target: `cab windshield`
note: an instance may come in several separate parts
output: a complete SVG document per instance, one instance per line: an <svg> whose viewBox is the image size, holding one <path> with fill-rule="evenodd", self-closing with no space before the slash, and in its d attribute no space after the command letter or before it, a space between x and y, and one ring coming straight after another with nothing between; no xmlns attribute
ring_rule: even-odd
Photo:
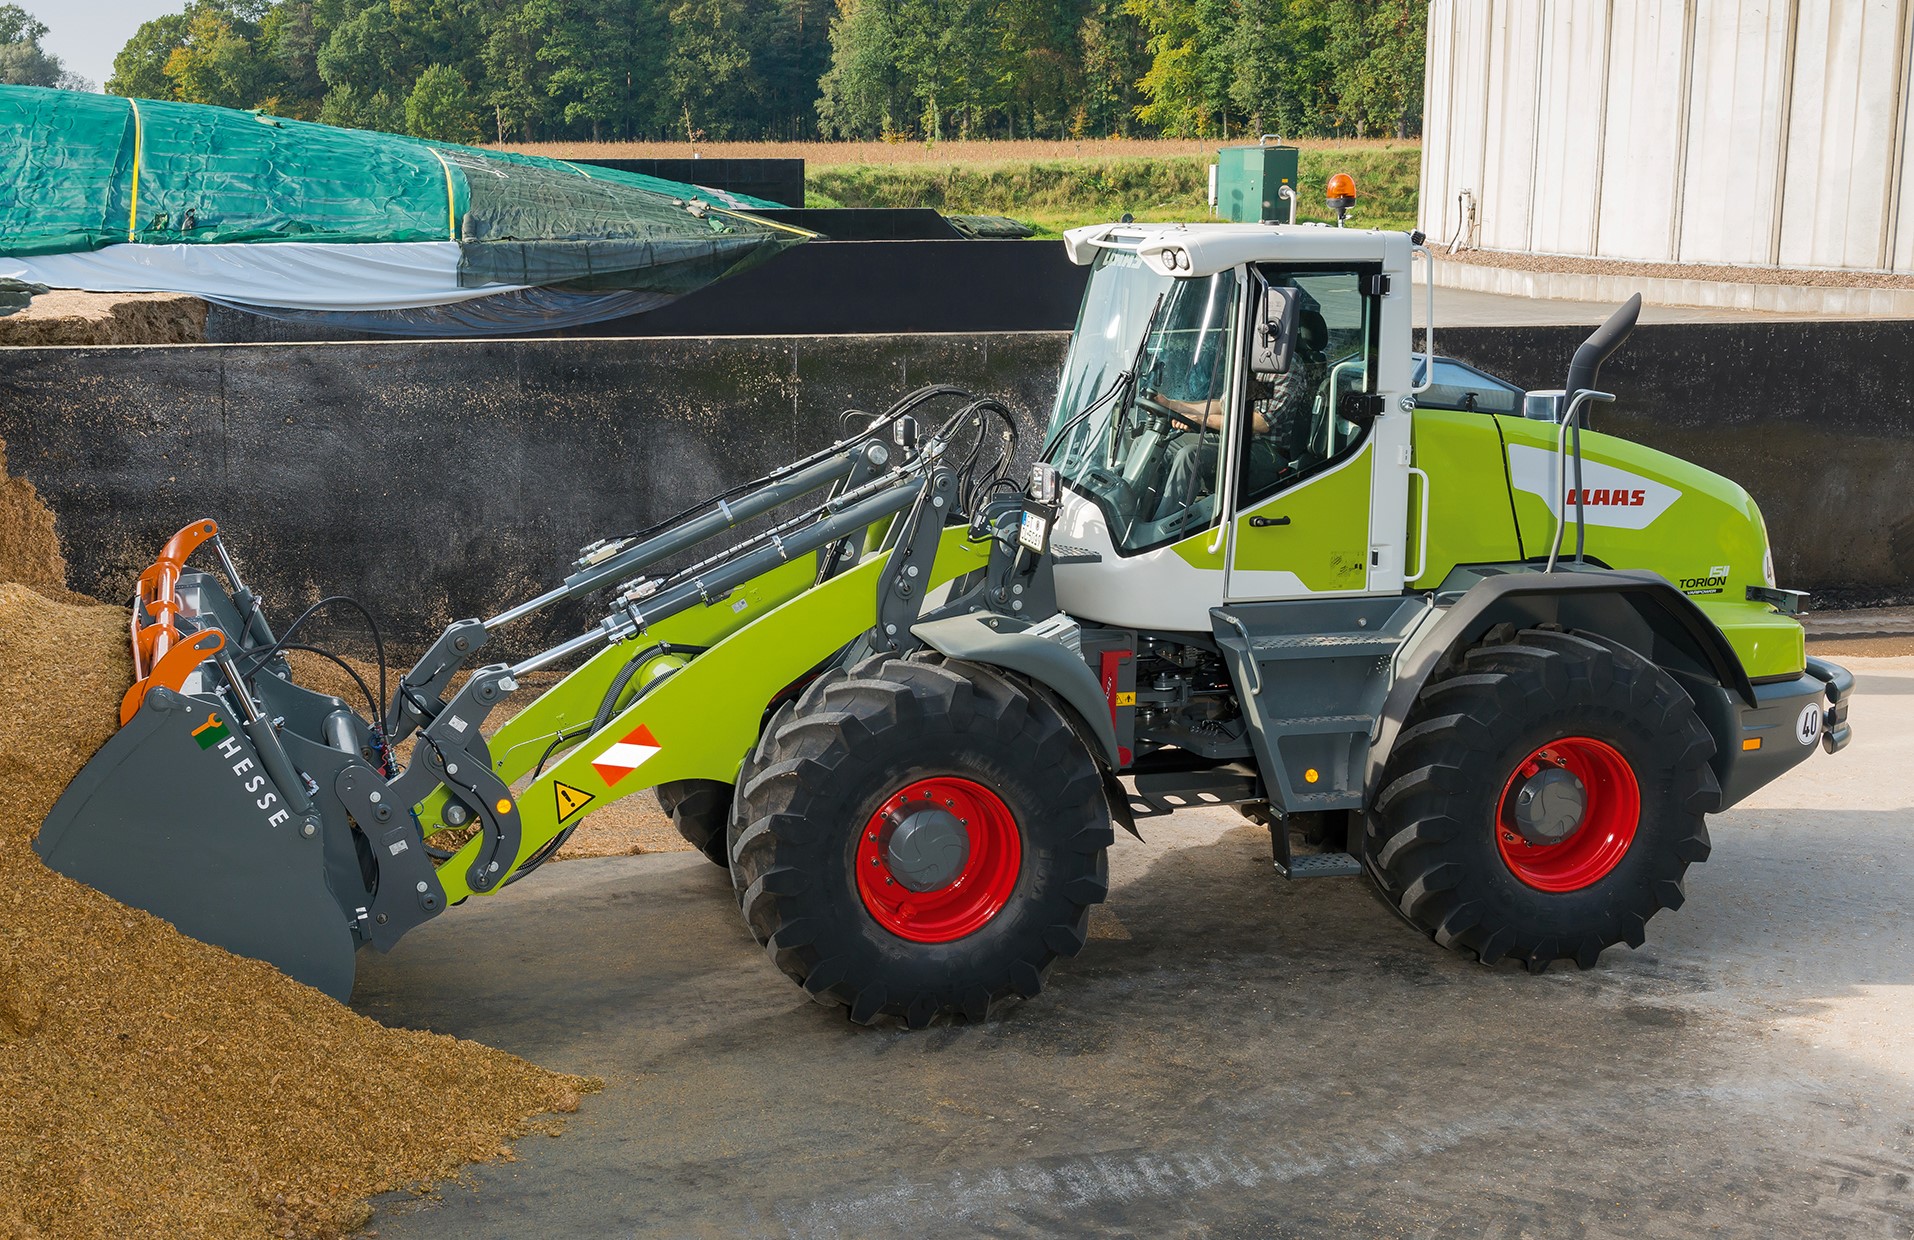
<svg viewBox="0 0 1914 1240"><path fill-rule="evenodd" d="M1200 278L1173 278L1151 271L1132 252L1105 251L1094 265L1047 433L1046 459L1056 465L1065 484L1101 508L1117 550L1128 553L1160 546L1206 528L1215 519L1221 459L1220 445L1232 369L1237 280L1233 271Z"/></svg>

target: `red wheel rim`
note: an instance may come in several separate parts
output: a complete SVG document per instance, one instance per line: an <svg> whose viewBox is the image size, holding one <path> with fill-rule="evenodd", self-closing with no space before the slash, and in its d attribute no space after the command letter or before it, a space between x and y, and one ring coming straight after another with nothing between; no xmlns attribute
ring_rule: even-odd
<svg viewBox="0 0 1914 1240"><path fill-rule="evenodd" d="M1638 782L1627 760L1611 745L1589 737L1565 737L1540 747L1517 764L1506 782L1499 801L1495 828L1500 855L1510 871L1527 886L1547 892L1570 892L1587 888L1613 872L1635 840L1640 818L1641 800ZM1516 797L1522 785L1546 765L1573 773L1585 792L1585 806L1580 823L1566 838L1551 844L1530 843L1518 829L1515 816Z"/></svg>
<svg viewBox="0 0 1914 1240"><path fill-rule="evenodd" d="M859 838L856 856L857 888L867 911L887 931L912 942L937 943L955 941L979 930L1001 912L1014 890L1021 870L1021 835L1008 808L996 794L974 781L950 776L940 776L917 781L893 793L868 820ZM954 877L929 891L910 890L893 870L887 848L891 831L901 815L912 813L914 807L941 809L958 820L968 837L968 853Z"/></svg>

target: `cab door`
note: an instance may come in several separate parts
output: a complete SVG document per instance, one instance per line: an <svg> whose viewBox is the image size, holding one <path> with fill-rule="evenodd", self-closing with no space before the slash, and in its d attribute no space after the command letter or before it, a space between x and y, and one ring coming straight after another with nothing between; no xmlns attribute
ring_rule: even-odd
<svg viewBox="0 0 1914 1240"><path fill-rule="evenodd" d="M1288 372L1273 376L1244 374L1234 436L1232 527L1228 543L1225 595L1229 601L1273 600L1360 593L1370 590L1372 494L1375 446L1369 430L1375 416L1382 281L1373 265L1251 268L1249 306L1254 314L1262 285L1296 288L1302 301Z"/></svg>

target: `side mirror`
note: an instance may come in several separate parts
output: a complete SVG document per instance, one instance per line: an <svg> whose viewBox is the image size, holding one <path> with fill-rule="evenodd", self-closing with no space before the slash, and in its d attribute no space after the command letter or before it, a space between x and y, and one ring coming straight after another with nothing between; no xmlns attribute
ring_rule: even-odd
<svg viewBox="0 0 1914 1240"><path fill-rule="evenodd" d="M1253 329L1254 333L1250 354L1250 373L1260 375L1278 375L1287 373L1290 368L1299 326L1301 307L1301 290L1291 287L1264 286Z"/></svg>

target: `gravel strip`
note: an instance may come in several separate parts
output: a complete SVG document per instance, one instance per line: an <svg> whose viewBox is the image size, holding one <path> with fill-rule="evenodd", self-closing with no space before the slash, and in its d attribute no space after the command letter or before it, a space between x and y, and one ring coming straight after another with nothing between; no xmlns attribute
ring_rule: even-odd
<svg viewBox="0 0 1914 1240"><path fill-rule="evenodd" d="M1843 288L1914 289L1914 276L1862 271L1644 262L1476 249L1456 251L1437 246L1434 252L1444 260L1471 265L1533 272L1717 281L1734 283Z"/></svg>

